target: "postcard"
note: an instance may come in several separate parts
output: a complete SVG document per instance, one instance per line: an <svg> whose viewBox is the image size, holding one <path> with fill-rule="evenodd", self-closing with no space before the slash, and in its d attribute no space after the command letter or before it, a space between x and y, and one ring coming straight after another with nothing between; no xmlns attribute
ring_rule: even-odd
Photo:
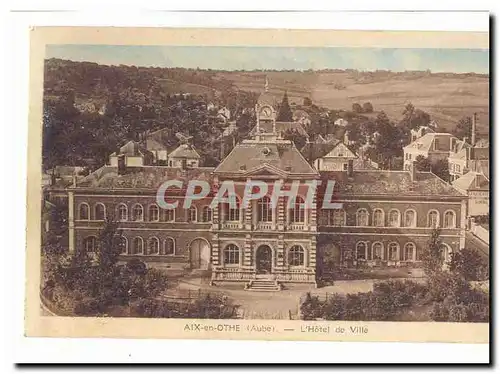
<svg viewBox="0 0 500 374"><path fill-rule="evenodd" d="M26 336L213 339L450 342L489 343L489 243L490 181L489 34L477 32L376 31L49 27L35 27L31 33L31 59L27 218Z"/></svg>

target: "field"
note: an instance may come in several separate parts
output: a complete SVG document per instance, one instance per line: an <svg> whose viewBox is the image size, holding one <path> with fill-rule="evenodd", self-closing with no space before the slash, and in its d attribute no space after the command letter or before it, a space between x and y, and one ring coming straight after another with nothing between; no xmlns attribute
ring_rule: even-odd
<svg viewBox="0 0 500 374"><path fill-rule="evenodd" d="M231 81L241 90L259 92L263 90L266 74L269 81L269 90L279 101L286 89L291 102L302 103L303 98L309 96L315 104L334 109L350 109L353 103L371 102L376 111L384 110L393 120L398 120L405 104L411 101L417 108L427 111L438 124L447 129L452 129L461 117L470 115L475 111L478 115L478 132L488 132L489 100L489 79L488 75L464 74L432 74L424 72L412 73L413 72L395 73L382 71L378 72L366 72L333 70L325 72L218 72L219 76Z"/></svg>

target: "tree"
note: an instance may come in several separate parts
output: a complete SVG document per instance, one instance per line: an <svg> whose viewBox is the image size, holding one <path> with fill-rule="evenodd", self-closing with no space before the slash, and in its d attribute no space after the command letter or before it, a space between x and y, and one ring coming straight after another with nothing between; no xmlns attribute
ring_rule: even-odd
<svg viewBox="0 0 500 374"><path fill-rule="evenodd" d="M450 271L459 275L468 281L480 281L488 278L488 264L480 256L477 250L473 249L465 248L452 254L449 266Z"/></svg>
<svg viewBox="0 0 500 374"><path fill-rule="evenodd" d="M373 111L373 105L369 102L365 102L363 105L363 112L366 113L372 113Z"/></svg>
<svg viewBox="0 0 500 374"><path fill-rule="evenodd" d="M121 254L122 250L120 243L117 239L119 235L117 223L110 218L108 218L103 228L99 234L98 256L97 257L99 266L103 271L107 272L111 271L116 264L118 260L118 256Z"/></svg>
<svg viewBox="0 0 500 374"><path fill-rule="evenodd" d="M290 122L293 120L293 116L289 103L288 99L287 92L285 91L279 110L277 118L277 121L284 122Z"/></svg>
<svg viewBox="0 0 500 374"><path fill-rule="evenodd" d="M431 277L438 273L442 271L443 261L442 252L442 242L440 236L440 228L435 228L432 232L427 244L424 248L421 255L422 264L424 271L427 276Z"/></svg>
<svg viewBox="0 0 500 374"><path fill-rule="evenodd" d="M417 170L418 171L425 172L429 172L431 169L431 165L430 160L422 155L420 155L416 157L415 162L416 162L415 166Z"/></svg>
<svg viewBox="0 0 500 374"><path fill-rule="evenodd" d="M311 98L307 97L304 97L303 101L303 105L306 106L311 106L313 104Z"/></svg>
<svg viewBox="0 0 500 374"><path fill-rule="evenodd" d="M472 136L472 118L468 116L461 118L458 122L455 128L452 132L453 135L460 139L466 138L470 140Z"/></svg>
<svg viewBox="0 0 500 374"><path fill-rule="evenodd" d="M361 113L363 112L363 108L362 107L359 103L354 103L352 106L352 111L355 113Z"/></svg>
<svg viewBox="0 0 500 374"><path fill-rule="evenodd" d="M307 138L296 130L294 129L287 129L283 136L284 139L293 141L293 142L297 148L297 149L301 150L305 145L307 141Z"/></svg>
<svg viewBox="0 0 500 374"><path fill-rule="evenodd" d="M400 123L400 126L405 127L409 130L417 128L421 126L425 126L429 124L431 120L431 118L429 114L419 109L416 109L412 103L408 103L403 111L403 117Z"/></svg>
<svg viewBox="0 0 500 374"><path fill-rule="evenodd" d="M440 178L447 182L449 182L450 177L449 172L449 165L447 160L445 159L441 159L431 163L431 172Z"/></svg>

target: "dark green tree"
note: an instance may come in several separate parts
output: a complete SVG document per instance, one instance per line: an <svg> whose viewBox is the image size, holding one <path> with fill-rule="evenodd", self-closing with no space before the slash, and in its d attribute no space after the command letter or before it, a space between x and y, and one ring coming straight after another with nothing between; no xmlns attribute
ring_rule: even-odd
<svg viewBox="0 0 500 374"><path fill-rule="evenodd" d="M282 101L280 105L278 114L277 119L277 121L284 122L290 122L293 120L293 116L289 103L288 98L287 91L285 91Z"/></svg>
<svg viewBox="0 0 500 374"><path fill-rule="evenodd" d="M313 104L311 98L307 97L306 96L303 100L303 105L306 106L311 106Z"/></svg>
<svg viewBox="0 0 500 374"><path fill-rule="evenodd" d="M449 171L449 165L447 160L445 159L441 159L431 163L431 172L448 183L450 178Z"/></svg>
<svg viewBox="0 0 500 374"><path fill-rule="evenodd" d="M429 124L431 120L431 118L429 114L419 109L416 109L412 103L408 103L403 111L403 117L400 123L400 126L404 127L411 130L419 127L420 126L425 126Z"/></svg>
<svg viewBox="0 0 500 374"><path fill-rule="evenodd" d="M435 228L432 232L427 244L423 249L421 256L422 264L424 271L427 276L431 277L438 273L442 271L443 262L442 249L442 242L440 236L440 228Z"/></svg>
<svg viewBox="0 0 500 374"><path fill-rule="evenodd" d="M363 104L363 108L362 108L364 113L372 113L374 109L373 110L373 106L370 102L366 102Z"/></svg>
<svg viewBox="0 0 500 374"><path fill-rule="evenodd" d="M468 116L461 118L458 122L455 128L452 132L453 135L460 139L466 138L469 140L471 139L472 131L472 118Z"/></svg>
<svg viewBox="0 0 500 374"><path fill-rule="evenodd" d="M112 271L118 260L118 256L121 254L122 250L121 243L117 239L120 234L117 223L110 218L108 218L102 230L100 231L98 241L99 239L98 252L98 264L101 269L106 272Z"/></svg>
<svg viewBox="0 0 500 374"><path fill-rule="evenodd" d="M422 155L420 155L415 158L416 163L415 165L417 169L417 171L428 172L431 170L431 165L430 160Z"/></svg>
<svg viewBox="0 0 500 374"><path fill-rule="evenodd" d="M293 141L293 142L297 148L297 149L301 150L305 145L307 140L307 138L296 130L294 129L287 129L285 133L283 134L283 138L289 140Z"/></svg>
<svg viewBox="0 0 500 374"><path fill-rule="evenodd" d="M488 278L488 265L485 260L482 259L477 250L468 248L463 249L453 253L450 262L450 271L459 275L468 281L480 281Z"/></svg>
<svg viewBox="0 0 500 374"><path fill-rule="evenodd" d="M363 108L362 107L359 103L354 103L352 106L352 111L355 113L361 113L363 112Z"/></svg>

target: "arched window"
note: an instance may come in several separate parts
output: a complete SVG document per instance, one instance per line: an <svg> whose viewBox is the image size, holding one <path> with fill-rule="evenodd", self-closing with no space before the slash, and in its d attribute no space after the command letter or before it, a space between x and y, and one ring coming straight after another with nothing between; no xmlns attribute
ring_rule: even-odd
<svg viewBox="0 0 500 374"><path fill-rule="evenodd" d="M456 226L456 217L455 212L450 210L451 211L446 211L444 215L444 227L447 228L455 228Z"/></svg>
<svg viewBox="0 0 500 374"><path fill-rule="evenodd" d="M369 215L367 210L365 209L359 209L356 214L356 222L357 226L369 226Z"/></svg>
<svg viewBox="0 0 500 374"><path fill-rule="evenodd" d="M375 242L372 246L372 259L375 260L382 260L383 258L383 254L384 248L383 244L379 242Z"/></svg>
<svg viewBox="0 0 500 374"><path fill-rule="evenodd" d="M96 251L97 249L97 240L95 236L90 236L86 238L85 237L83 244L84 250L87 252L92 253Z"/></svg>
<svg viewBox="0 0 500 374"><path fill-rule="evenodd" d="M438 211L435 210L431 210L428 214L428 219L427 226L433 228L437 228L439 225L439 215Z"/></svg>
<svg viewBox="0 0 500 374"><path fill-rule="evenodd" d="M305 262L305 250L299 245L294 245L289 249L288 256L288 264L291 266L304 266Z"/></svg>
<svg viewBox="0 0 500 374"><path fill-rule="evenodd" d="M174 255L175 253L175 241L174 239L169 237L170 238L166 238L164 242L163 255Z"/></svg>
<svg viewBox="0 0 500 374"><path fill-rule="evenodd" d="M212 208L211 210L210 206L205 206L203 207L202 216L202 221L205 222L211 222L212 220Z"/></svg>
<svg viewBox="0 0 500 374"><path fill-rule="evenodd" d="M400 214L399 210L395 209L391 209L388 216L388 225L391 227L399 227L400 225Z"/></svg>
<svg viewBox="0 0 500 374"><path fill-rule="evenodd" d="M144 245L143 240L141 237L135 237L133 241L133 254L143 254L144 249Z"/></svg>
<svg viewBox="0 0 500 374"><path fill-rule="evenodd" d="M149 239L148 246L148 254L151 255L158 255L159 253L159 242L158 238L154 237L153 237Z"/></svg>
<svg viewBox="0 0 500 374"><path fill-rule="evenodd" d="M382 227L385 225L384 220L384 214L383 210L379 209L375 209L373 213L373 225L378 227Z"/></svg>
<svg viewBox="0 0 500 374"><path fill-rule="evenodd" d="M149 206L149 210L148 214L149 218L149 221L159 221L159 207L155 204Z"/></svg>
<svg viewBox="0 0 500 374"><path fill-rule="evenodd" d="M398 243L393 242L389 244L388 251L388 259L391 261L399 261L399 247Z"/></svg>
<svg viewBox="0 0 500 374"><path fill-rule="evenodd" d="M337 226L335 227L345 226L346 217L346 213L345 210L341 209L334 209L329 211L328 220L328 225L331 226Z"/></svg>
<svg viewBox="0 0 500 374"><path fill-rule="evenodd" d="M192 205L189 209L188 214L188 218L189 222L197 222L197 210L196 206Z"/></svg>
<svg viewBox="0 0 500 374"><path fill-rule="evenodd" d="M261 222L271 222L272 220L272 209L271 202L269 197L266 196L258 200L258 221Z"/></svg>
<svg viewBox="0 0 500 374"><path fill-rule="evenodd" d="M224 248L223 255L223 261L224 265L235 265L239 264L240 260L240 251L238 247L234 244L229 244Z"/></svg>
<svg viewBox="0 0 500 374"><path fill-rule="evenodd" d="M117 212L118 220L121 221L127 221L128 219L128 209L126 205L124 204L120 204L117 208Z"/></svg>
<svg viewBox="0 0 500 374"><path fill-rule="evenodd" d="M165 209L164 211L165 217L165 221L168 222L174 222L175 220L175 209Z"/></svg>
<svg viewBox="0 0 500 374"><path fill-rule="evenodd" d="M100 221L104 221L106 218L106 214L105 205L101 203L97 203L94 207L94 219Z"/></svg>
<svg viewBox="0 0 500 374"><path fill-rule="evenodd" d="M90 220L90 209L88 204L86 203L81 203L79 206L79 219L82 220Z"/></svg>
<svg viewBox="0 0 500 374"><path fill-rule="evenodd" d="M304 223L305 221L305 205L304 200L302 197L298 196L295 199L294 204L290 212L290 221L294 223Z"/></svg>
<svg viewBox="0 0 500 374"><path fill-rule="evenodd" d="M356 257L358 260L363 259L361 260L366 260L367 258L367 243L365 242L358 242L356 245Z"/></svg>
<svg viewBox="0 0 500 374"><path fill-rule="evenodd" d="M407 261L414 261L416 257L416 247L414 243L408 242L410 243L406 243L404 249L404 260Z"/></svg>
<svg viewBox="0 0 500 374"><path fill-rule="evenodd" d="M417 219L416 211L412 209L409 209L405 211L404 220L404 226L407 227L416 227L416 217Z"/></svg>
<svg viewBox="0 0 500 374"><path fill-rule="evenodd" d="M116 237L115 238L115 243L118 248L120 248L120 253L123 254L127 254L128 252L128 242L125 236L118 236Z"/></svg>
<svg viewBox="0 0 500 374"><path fill-rule="evenodd" d="M223 213L223 217L224 221L239 221L240 219L240 203L238 198L235 198L234 205L229 202L223 203L221 204L221 208Z"/></svg>
<svg viewBox="0 0 500 374"><path fill-rule="evenodd" d="M144 213L143 206L140 204L136 204L133 206L132 213L132 220L135 221L143 221L144 219Z"/></svg>

